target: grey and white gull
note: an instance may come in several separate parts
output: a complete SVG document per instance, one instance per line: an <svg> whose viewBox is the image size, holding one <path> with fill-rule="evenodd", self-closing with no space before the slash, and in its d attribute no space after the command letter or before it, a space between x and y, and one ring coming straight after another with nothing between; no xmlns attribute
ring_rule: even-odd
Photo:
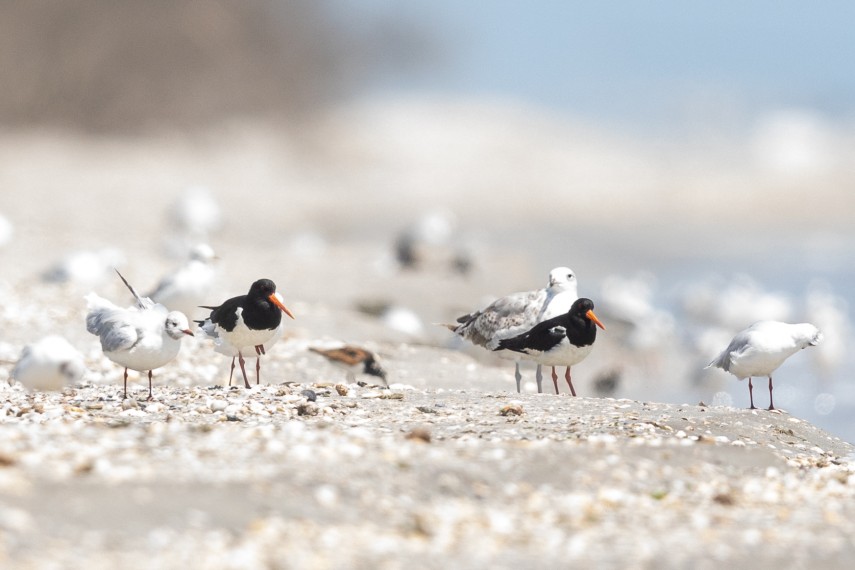
<svg viewBox="0 0 855 570"><path fill-rule="evenodd" d="M119 272L119 276L134 296L136 307L122 308L94 293L86 295L88 313L86 317L87 331L99 337L103 352L110 360L124 367L124 398L127 398L127 388L128 368L141 372L148 371L149 389L149 399L153 399L152 388L152 371L168 363L178 355L183 336L194 336L186 316L179 311L172 311L146 297L141 297Z"/></svg>
<svg viewBox="0 0 855 570"><path fill-rule="evenodd" d="M822 334L817 327L809 323L792 324L776 321L758 321L746 329L736 334L730 343L706 368L715 367L731 373L740 380L748 378L750 401L750 408L754 410L752 376L768 376L770 400L769 410L775 410L772 396L773 386L772 374L788 358L799 351L810 346L816 346L822 339Z"/></svg>

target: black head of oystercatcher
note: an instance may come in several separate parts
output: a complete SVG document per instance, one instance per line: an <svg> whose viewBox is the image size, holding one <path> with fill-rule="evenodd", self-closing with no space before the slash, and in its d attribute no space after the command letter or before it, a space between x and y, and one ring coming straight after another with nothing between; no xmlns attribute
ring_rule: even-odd
<svg viewBox="0 0 855 570"><path fill-rule="evenodd" d="M212 311L206 320L196 321L207 335L215 339L218 351L233 355L232 372L234 368L234 356L238 357L247 389L249 386L244 366L244 351L254 350L256 357L266 352L265 344L274 339L280 326L283 312L293 319L293 314L284 304L276 289L275 283L269 279L259 279L252 284L247 294L234 297L217 306L202 306ZM260 358L256 365L257 376L260 372Z"/></svg>
<svg viewBox="0 0 855 570"><path fill-rule="evenodd" d="M497 350L509 350L525 354L540 365L557 366L566 366L565 378L574 397L575 393L570 376L570 367L580 362L589 354L596 339L596 327L605 328L594 312L594 304L590 299L580 298L574 302L567 313L546 320L536 325L528 331L517 336L499 341ZM557 377L553 377L556 392L558 394Z"/></svg>

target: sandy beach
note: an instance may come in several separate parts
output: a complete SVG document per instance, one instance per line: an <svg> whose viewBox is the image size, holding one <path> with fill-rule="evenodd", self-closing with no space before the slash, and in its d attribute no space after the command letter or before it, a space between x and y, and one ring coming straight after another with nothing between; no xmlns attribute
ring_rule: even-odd
<svg viewBox="0 0 855 570"><path fill-rule="evenodd" d="M671 405L615 399L508 393L490 389L495 371L444 351L403 346L392 350L391 372L406 362L417 386L441 377L465 382L466 390L395 385L389 389L330 381L263 385L249 390L217 386L157 387L155 401L122 401L117 387L86 384L62 394L28 396L19 388L3 388L0 488L3 566L19 568L251 568L508 568L577 565L620 568L805 567L844 568L853 554L855 475L852 446L784 412L752 411L702 405Z"/></svg>
<svg viewBox="0 0 855 570"><path fill-rule="evenodd" d="M204 3L29 0L0 3L0 570L489 569L849 569L855 556L855 264L855 129L852 77L837 62L852 60L851 7L768 9L762 5L526 3L378 2L231 0ZM573 398L559 371L557 395L545 369L544 393L538 393L533 362L522 362L522 390L517 394L513 362L456 337L445 325L510 293L544 288L553 268L570 268L603 324L589 356L572 366ZM183 288L163 303L189 313L167 321L178 356L166 349L134 366L154 369L151 399L146 372L131 371L125 399L122 366L108 359L98 338L87 331L87 296L93 293L123 308L135 303L116 271L145 296L181 273ZM260 362L247 358L248 384L193 323L261 278L271 280L295 319L286 318ZM775 410L765 410L773 394L767 361L752 387L709 364L739 332L760 320L811 324L824 341L794 354L773 372ZM31 391L10 376L18 361L42 363L61 354L70 380L61 390ZM107 350L158 345L164 319L114 332ZM376 359L373 375L337 367L318 351L348 344ZM280 313L274 308L237 342L255 347ZM773 343L782 351L800 335L782 334ZM138 341L144 329L156 332L151 345ZM40 390L62 384L42 376Z"/></svg>
<svg viewBox="0 0 855 570"><path fill-rule="evenodd" d="M720 376L711 385L690 383L709 356L688 358L683 347L631 353L618 340L624 323L609 319L590 358L573 369L579 398L534 393L532 367L524 367L524 394L515 394L512 366L480 349L458 344L441 324L488 302L494 295L541 286L551 266L573 265L585 293L617 267L656 263L656 255L684 264L667 235L654 226L655 212L610 218L608 192L584 205L590 218L608 220L607 228L561 221L578 194L565 194L557 179L541 180L541 203L512 193L513 223L501 225L506 207L460 191L466 179L447 186L415 152L382 140L358 144L339 132L337 151L322 160L301 155L292 139L249 127L234 127L194 138L83 139L48 133L4 137L0 181L8 190L1 208L15 226L14 238L0 250L0 331L0 565L12 568L513 568L526 567L697 568L846 567L855 551L853 446L789 412L748 411L745 385ZM85 294L93 290L121 305L132 301L112 272L93 284L45 283L43 273L69 251L110 245L123 251L122 273L143 292L180 263L168 209L183 189L201 182L209 184L228 216L222 230L209 238L220 259L211 303L244 292L253 279L271 277L296 317L264 360L262 385L226 388L229 362L202 339L188 339L176 360L155 371L153 403L138 375L131 373L131 400L121 401L121 369L103 356L97 339L84 330ZM418 270L402 270L393 259L394 236L431 210L432 200L449 200L475 264L466 276L452 271L442 247ZM62 393L29 393L5 382L23 346L50 333L61 334L83 353L88 370L82 383ZM391 389L353 381L308 348L349 341L374 351L388 372ZM805 360L779 379L776 401L784 410L805 399ZM598 391L596 381L619 364L629 370L609 394ZM657 402L677 386L692 386L683 404ZM380 153L380 147L410 156L411 174ZM708 237L701 222L684 246ZM607 163L624 150L609 145L601 158ZM393 180L407 183L410 199L401 199ZM619 241L633 229L645 228L634 241ZM346 132L363 134L361 118Z"/></svg>

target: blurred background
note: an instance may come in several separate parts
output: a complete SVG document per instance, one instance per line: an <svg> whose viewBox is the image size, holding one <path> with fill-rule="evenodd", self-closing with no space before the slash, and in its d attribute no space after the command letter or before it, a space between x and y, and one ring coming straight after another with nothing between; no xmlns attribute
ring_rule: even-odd
<svg viewBox="0 0 855 570"><path fill-rule="evenodd" d="M455 344L447 331L431 323L447 322L508 292L542 287L552 266L569 265L579 275L580 294L593 298L608 327L592 356L573 374L584 394L747 407L747 387L724 374L701 370L738 330L761 318L814 322L827 333L824 345L794 357L776 373L776 404L855 442L855 391L849 306L855 289L855 77L847 66L855 57L855 8L849 2L719 2L690 5L672 0L652 2L430 2L231 0L201 2L70 0L60 3L37 0L0 4L0 286L5 297L0 340L13 358L22 344L57 327L71 337L82 328L80 291L117 286L87 265L80 280L64 266L72 254L97 252L95 264L120 266L141 289L154 285L198 241L209 241L221 258L218 294L239 292L265 271L302 310L305 335L456 347L491 363L490 355ZM44 319L45 307L58 302L74 316L59 326ZM496 389L512 389L512 368L500 365Z"/></svg>

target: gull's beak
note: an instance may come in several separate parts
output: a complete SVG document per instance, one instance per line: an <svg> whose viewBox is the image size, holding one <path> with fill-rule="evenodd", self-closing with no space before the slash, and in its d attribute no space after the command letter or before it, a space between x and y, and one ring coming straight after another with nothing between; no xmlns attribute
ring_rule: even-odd
<svg viewBox="0 0 855 570"><path fill-rule="evenodd" d="M195 335L192 331L188 329L185 329L181 331L184 334L190 336L195 336Z"/></svg>
<svg viewBox="0 0 855 570"><path fill-rule="evenodd" d="M291 312L282 302L276 294L277 293L272 293L268 298L273 304L279 308L289 316L293 319L295 319L294 315Z"/></svg>
<svg viewBox="0 0 855 570"><path fill-rule="evenodd" d="M594 313L593 310L588 310L585 316L590 320L593 322L602 329L605 330L605 326L603 324Z"/></svg>

